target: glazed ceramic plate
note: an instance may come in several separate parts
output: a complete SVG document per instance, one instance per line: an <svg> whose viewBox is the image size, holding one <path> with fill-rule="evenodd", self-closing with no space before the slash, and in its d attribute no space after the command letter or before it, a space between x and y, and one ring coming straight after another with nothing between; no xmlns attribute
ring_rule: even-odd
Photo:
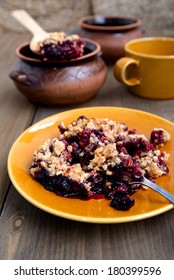
<svg viewBox="0 0 174 280"><path fill-rule="evenodd" d="M61 120L68 124L82 115L87 117L108 118L126 123L130 129L136 128L139 134L145 134L148 138L153 128L161 127L167 130L171 135L171 140L165 146L165 151L171 154L168 164L170 170L169 174L161 177L157 180L157 184L174 194L174 165L172 162L172 156L174 153L174 124L158 116L141 111L126 108L108 107L91 107L67 111L49 117L40 121L29 128L25 132L20 135L11 148L8 159L8 170L10 178L14 186L21 195L28 201L37 207L52 214L65 218L84 222L99 223L119 223L128 222L148 218L165 212L173 208L173 204L169 203L166 199L151 189L145 190L141 190L134 194L135 204L129 211L119 211L109 207L110 201L106 199L92 199L85 201L79 199L69 198L65 198L58 196L53 193L46 190L30 176L29 169L34 152L45 140L50 139L59 135L58 126Z"/></svg>

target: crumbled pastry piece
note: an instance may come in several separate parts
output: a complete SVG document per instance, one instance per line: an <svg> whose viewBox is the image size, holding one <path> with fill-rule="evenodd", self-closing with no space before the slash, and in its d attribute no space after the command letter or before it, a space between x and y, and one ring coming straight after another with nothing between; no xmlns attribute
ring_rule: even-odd
<svg viewBox="0 0 174 280"><path fill-rule="evenodd" d="M170 135L167 131L162 128L154 128L152 132L151 133L150 138L150 142L155 146L153 147L158 148L163 147L166 142L170 140Z"/></svg>
<svg viewBox="0 0 174 280"><path fill-rule="evenodd" d="M82 116L66 126L63 122L59 125L60 135L52 140L48 140L40 147L35 151L32 163L30 169L31 175L47 189L54 192L58 195L76 197L87 199L91 198L96 195L101 195L111 200L111 206L120 210L127 210L134 205L134 199L130 196L141 188L141 181L144 176L153 181L160 176L167 174L169 171L167 164L169 155L165 152L155 148L151 136L151 142L144 134L137 134L135 129L129 130L126 124L115 121L105 118L87 118ZM170 139L170 135L162 129L155 129L155 144L163 144ZM129 181L139 181L140 184L129 185ZM158 134L159 140L157 138Z"/></svg>

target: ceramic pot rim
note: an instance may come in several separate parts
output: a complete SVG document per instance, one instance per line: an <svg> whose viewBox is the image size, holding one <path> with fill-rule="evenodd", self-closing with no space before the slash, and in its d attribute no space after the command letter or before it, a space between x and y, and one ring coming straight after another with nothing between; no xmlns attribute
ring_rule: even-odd
<svg viewBox="0 0 174 280"><path fill-rule="evenodd" d="M131 29L139 27L142 23L142 21L138 18L127 17L121 16L108 16L96 15L92 15L94 16L89 16L81 18L78 22L79 24L82 28L91 30L96 31L122 31ZM90 20L97 19L95 18L99 18L112 19L110 18L121 19L130 20L134 21L133 23L117 26L102 26L90 24L85 22L85 21Z"/></svg>
<svg viewBox="0 0 174 280"><path fill-rule="evenodd" d="M100 53L101 51L101 47L97 42L87 38L81 38L84 42L93 44L95 46L95 50L91 51L91 52L76 58L69 60L51 60L45 61L38 56L38 58L36 55L36 58L23 55L21 52L21 49L29 45L29 42L25 42L20 44L16 49L16 55L21 59L28 62L32 62L41 63L46 65L51 63L58 64L69 64L77 61L82 61L86 59L90 58Z"/></svg>

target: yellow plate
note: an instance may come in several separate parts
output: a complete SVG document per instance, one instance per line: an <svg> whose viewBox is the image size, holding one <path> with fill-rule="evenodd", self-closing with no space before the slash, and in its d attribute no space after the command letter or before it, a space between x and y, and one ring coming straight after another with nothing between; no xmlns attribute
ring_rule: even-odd
<svg viewBox="0 0 174 280"><path fill-rule="evenodd" d="M145 112L127 108L107 107L91 107L67 111L51 116L40 121L29 128L25 132L20 135L11 148L8 159L8 170L11 181L19 193L28 201L37 207L52 214L65 218L84 222L99 223L119 223L128 222L148 218L165 212L173 208L173 204L170 203L164 198L151 189L145 190L141 190L134 194L135 204L129 211L119 211L109 207L110 201L106 199L93 199L86 201L70 198L65 198L58 196L53 193L46 190L30 176L29 169L32 159L34 151L46 140L57 136L59 133L57 126L62 120L67 124L78 118L79 116L108 118L126 123L130 129L136 128L139 134L145 134L148 138L153 128L157 127L161 127L167 130L172 136L170 141L165 145L164 150L171 155L169 159L168 166L170 170L169 174L161 177L157 180L157 184L174 194L174 165L172 162L172 157L174 153L174 124L158 116Z"/></svg>

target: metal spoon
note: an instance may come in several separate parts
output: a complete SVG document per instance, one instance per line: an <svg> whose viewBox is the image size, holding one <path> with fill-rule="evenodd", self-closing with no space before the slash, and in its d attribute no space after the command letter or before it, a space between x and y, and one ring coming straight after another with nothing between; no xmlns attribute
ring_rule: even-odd
<svg viewBox="0 0 174 280"><path fill-rule="evenodd" d="M174 195L170 193L156 184L152 182L144 177L143 178L141 182L135 181L129 182L130 186L132 184L141 184L147 186L152 189L154 190L163 196L167 199L174 204Z"/></svg>
<svg viewBox="0 0 174 280"><path fill-rule="evenodd" d="M17 20L33 34L33 37L31 41L30 42L30 49L34 52L38 54L39 54L39 42L43 41L45 38L49 37L49 33L42 29L38 23L24 10L14 10L16 11L12 11L12 16Z"/></svg>

